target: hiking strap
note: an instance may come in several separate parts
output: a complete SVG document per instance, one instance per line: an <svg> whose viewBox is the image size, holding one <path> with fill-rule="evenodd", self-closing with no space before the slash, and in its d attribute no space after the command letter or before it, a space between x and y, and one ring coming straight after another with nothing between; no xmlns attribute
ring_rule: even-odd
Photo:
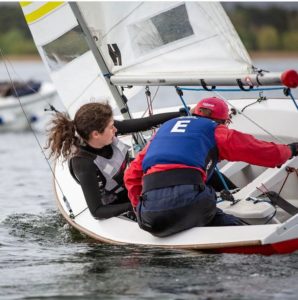
<svg viewBox="0 0 298 300"><path fill-rule="evenodd" d="M298 213L298 208L287 201L281 197L278 193L271 191L270 191L266 193L266 194L273 204L278 206L288 213L292 215L294 215Z"/></svg>

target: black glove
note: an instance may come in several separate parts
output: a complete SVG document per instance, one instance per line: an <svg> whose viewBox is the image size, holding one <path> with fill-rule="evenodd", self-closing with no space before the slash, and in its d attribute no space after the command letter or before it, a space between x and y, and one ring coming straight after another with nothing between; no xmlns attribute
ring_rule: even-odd
<svg viewBox="0 0 298 300"><path fill-rule="evenodd" d="M181 107L179 110L180 116L187 116L188 114L188 112L187 112L185 107ZM187 107L187 108L189 112L191 108L188 106Z"/></svg>
<svg viewBox="0 0 298 300"><path fill-rule="evenodd" d="M288 144L288 145L290 148L292 152L292 157L295 156L297 156L298 154L298 143L290 143L292 144Z"/></svg>

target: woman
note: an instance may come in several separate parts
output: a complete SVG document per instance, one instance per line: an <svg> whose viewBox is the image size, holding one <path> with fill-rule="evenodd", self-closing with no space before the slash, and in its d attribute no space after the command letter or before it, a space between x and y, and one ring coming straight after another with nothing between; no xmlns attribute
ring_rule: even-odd
<svg viewBox="0 0 298 300"><path fill-rule="evenodd" d="M185 114L185 110L180 110L179 112L165 113L140 119L135 119L119 121L113 119L112 107L107 103L89 103L80 107L75 115L74 120L70 120L65 113L57 113L52 121L52 127L48 130L49 138L46 148L50 148L50 156L57 158L61 156L69 161L70 170L72 175L81 186L88 206L92 215L96 218L101 219L119 215L132 209L123 181L124 170L128 164L130 159L128 151L129 147L120 141L115 134L127 134L139 131L147 130L168 120Z"/></svg>

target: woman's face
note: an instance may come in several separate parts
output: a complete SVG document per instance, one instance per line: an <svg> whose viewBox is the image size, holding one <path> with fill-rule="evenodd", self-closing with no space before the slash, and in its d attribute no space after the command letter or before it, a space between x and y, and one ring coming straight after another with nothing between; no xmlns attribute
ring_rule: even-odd
<svg viewBox="0 0 298 300"><path fill-rule="evenodd" d="M107 126L103 132L101 133L99 133L98 138L99 139L98 142L102 144L104 146L111 144L115 135L115 134L117 131L116 127L114 126L114 122L113 117L109 122Z"/></svg>

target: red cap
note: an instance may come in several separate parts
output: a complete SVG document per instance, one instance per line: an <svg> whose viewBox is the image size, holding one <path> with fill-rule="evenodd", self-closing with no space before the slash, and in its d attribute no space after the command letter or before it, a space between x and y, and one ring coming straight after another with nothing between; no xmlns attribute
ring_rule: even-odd
<svg viewBox="0 0 298 300"><path fill-rule="evenodd" d="M205 98L198 102L194 110L194 115L204 116L204 115L200 110L201 108L205 108L210 110L211 112L211 116L210 114L209 118L217 120L229 120L229 110L228 106L225 102L225 101L219 98L215 97L210 97L212 98Z"/></svg>

